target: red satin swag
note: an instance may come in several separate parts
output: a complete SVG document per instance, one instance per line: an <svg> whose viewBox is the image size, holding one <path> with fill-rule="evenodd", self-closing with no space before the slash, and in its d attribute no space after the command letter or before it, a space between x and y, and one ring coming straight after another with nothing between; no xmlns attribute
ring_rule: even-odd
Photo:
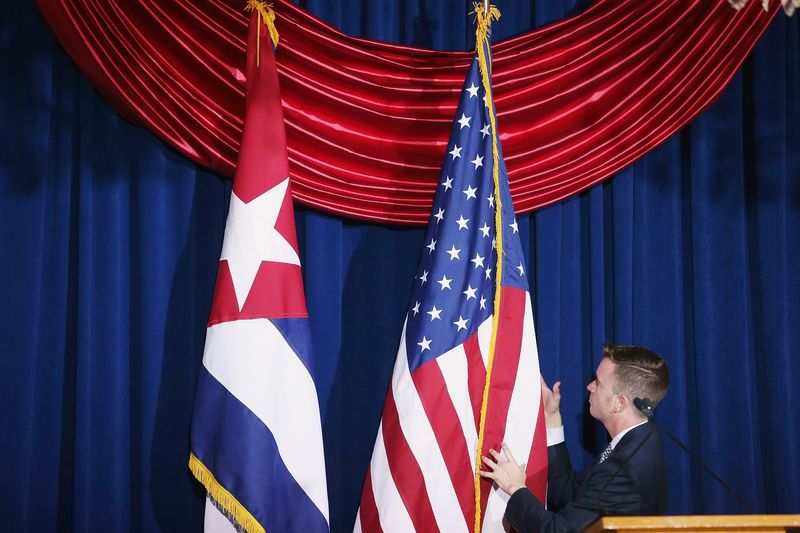
<svg viewBox="0 0 800 533"><path fill-rule="evenodd" d="M493 82L499 127L515 208L521 213L558 201L613 175L658 145L708 107L725 88L778 9L766 14L755 1L738 13L719 0L664 2L636 0L599 0L582 14L493 45ZM458 96L471 53L422 50L347 36L285 0L274 1L280 40L277 55L294 197L300 202L339 215L380 222L426 224ZM121 115L150 129L185 156L226 176L232 176L243 128L247 15L231 1L163 2L156 0L37 0L40 10L67 52Z"/></svg>

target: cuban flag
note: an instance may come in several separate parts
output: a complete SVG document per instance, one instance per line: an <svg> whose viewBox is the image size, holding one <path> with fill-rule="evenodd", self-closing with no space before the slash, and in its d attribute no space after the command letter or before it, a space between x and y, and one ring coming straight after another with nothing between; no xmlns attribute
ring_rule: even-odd
<svg viewBox="0 0 800 533"><path fill-rule="evenodd" d="M206 510L206 530L244 530L250 532L328 532L328 503L319 404L315 385L309 326L297 246L282 107L275 61L274 44L267 27L275 16L262 4L252 11L248 39L245 125L231 198L192 419L190 469L207 490L210 498Z"/></svg>
<svg viewBox="0 0 800 533"><path fill-rule="evenodd" d="M506 441L520 462L526 462L527 485L543 502L547 472L546 434L541 401L540 373L528 281L496 125L490 80L490 48L484 34L466 77L454 119L413 288L396 361L355 524L355 532L502 531L502 520L508 496L475 474L479 457Z"/></svg>

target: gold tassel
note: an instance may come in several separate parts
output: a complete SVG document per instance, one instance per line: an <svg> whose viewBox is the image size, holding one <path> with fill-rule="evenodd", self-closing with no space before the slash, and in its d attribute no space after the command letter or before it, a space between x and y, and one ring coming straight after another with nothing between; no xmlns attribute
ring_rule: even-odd
<svg viewBox="0 0 800 533"><path fill-rule="evenodd" d="M501 14L498 8L494 5L488 5L488 12L484 7L483 3L479 2L475 2L473 5L477 21L476 36L476 50L480 49L481 44L488 40L492 20L499 20Z"/></svg>
<svg viewBox="0 0 800 533"><path fill-rule="evenodd" d="M221 485L215 478L211 472L193 453L190 453L189 463L189 467L194 476L206 489L209 495L219 507L220 507L248 533L265 533L265 529L236 498Z"/></svg>
<svg viewBox="0 0 800 533"><path fill-rule="evenodd" d="M482 83L486 96L492 132L493 176L495 203L495 218L497 262L495 272L495 291L493 323L487 363L487 375L484 388L480 416L476 458L474 470L475 502L475 512L474 533L481 533L481 493L480 484L481 478L478 472L482 465L481 454L484 436L492 371L493 366L500 310L503 249L502 205L499 178L499 157L497 127L490 81L490 73L487 52L490 47L489 38L491 22L500 18L501 14L496 6L490 4L486 10L483 4L475 2L474 7L477 21L476 34L476 49L481 73Z"/></svg>
<svg viewBox="0 0 800 533"><path fill-rule="evenodd" d="M279 35L275 25L275 14L272 9L272 5L260 0L248 0L245 11L249 11L256 10L258 15L258 20L257 25L258 29L257 34L257 67L260 66L260 26L263 20L266 25L274 46L277 47L279 39Z"/></svg>

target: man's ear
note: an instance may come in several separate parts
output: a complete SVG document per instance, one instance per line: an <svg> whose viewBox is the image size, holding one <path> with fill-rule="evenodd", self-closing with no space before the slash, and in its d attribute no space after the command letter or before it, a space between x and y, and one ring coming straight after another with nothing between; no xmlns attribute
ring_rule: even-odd
<svg viewBox="0 0 800 533"><path fill-rule="evenodd" d="M628 407L629 403L627 399L624 395L618 395L615 397L614 412L617 413L622 412Z"/></svg>

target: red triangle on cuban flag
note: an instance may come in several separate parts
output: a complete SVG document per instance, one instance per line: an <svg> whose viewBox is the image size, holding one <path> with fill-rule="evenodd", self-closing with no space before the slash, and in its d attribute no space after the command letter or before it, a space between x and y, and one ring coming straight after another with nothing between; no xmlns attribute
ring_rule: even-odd
<svg viewBox="0 0 800 533"><path fill-rule="evenodd" d="M231 201L209 324L241 319L306 317L307 313L296 241L289 181L286 179L246 204L233 191Z"/></svg>

